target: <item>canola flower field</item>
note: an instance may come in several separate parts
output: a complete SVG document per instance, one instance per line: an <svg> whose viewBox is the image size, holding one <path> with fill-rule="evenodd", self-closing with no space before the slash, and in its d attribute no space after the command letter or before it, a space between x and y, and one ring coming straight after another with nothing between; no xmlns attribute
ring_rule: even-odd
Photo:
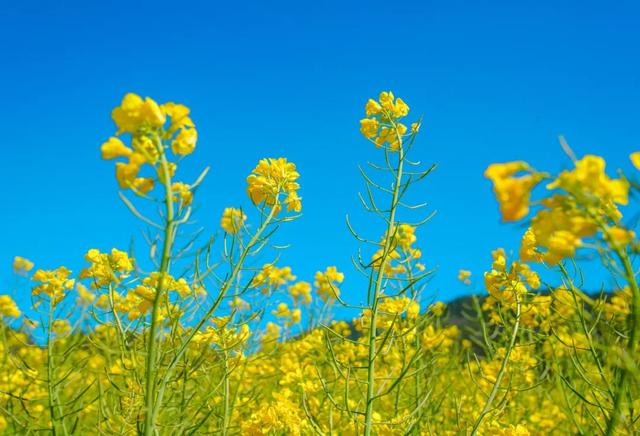
<svg viewBox="0 0 640 436"><path fill-rule="evenodd" d="M512 255L497 247L484 275L487 298L473 298L467 314L478 328L468 332L448 321L448 308L443 302L426 305L425 284L431 274L421 262L420 227L428 221L406 222L404 217L421 206L407 203L407 195L433 171L411 160L412 149L419 146L421 118L409 120L409 105L388 91L367 102L360 129L374 162L362 174L366 188L361 204L386 230L371 240L347 225L363 248L354 258L354 272L366 278L361 302L340 289L345 274L332 266L317 272L313 283L298 280L290 267L278 263L278 248L269 242L279 227L300 218L303 203L295 164L282 157L261 159L245 181L253 209L225 208L217 238L194 238L190 232L192 205L207 169L195 180L182 180L180 171L197 145L198 133L187 106L127 94L111 114L116 128L100 149L103 159L115 161L115 175L123 205L149 228L148 253L133 253L119 247L105 253L93 248L83 255L87 265L81 271L37 269L37 258L15 257L13 268L18 279L31 293L32 308L19 307L11 296L0 294L0 432L7 434L127 434L428 435L634 434L640 432L640 297L636 258L640 245L624 214L639 187L633 174L608 175L604 158L592 155L576 156L567 148L568 169L555 175L533 168L525 162L494 163L483 174L492 182L503 221L523 223L521 249ZM574 259L587 255L597 260L617 286L594 295L583 284L591 272ZM342 305L358 314L351 320L334 320L333 309ZM640 169L640 152L629 155L634 166ZM471 272L460 270L459 280L468 284ZM257 257L274 259L272 263L256 262Z"/></svg>

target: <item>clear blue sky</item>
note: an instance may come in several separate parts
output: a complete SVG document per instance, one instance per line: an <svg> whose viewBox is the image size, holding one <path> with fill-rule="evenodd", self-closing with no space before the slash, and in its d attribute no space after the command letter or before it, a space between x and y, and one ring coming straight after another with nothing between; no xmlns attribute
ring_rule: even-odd
<svg viewBox="0 0 640 436"><path fill-rule="evenodd" d="M312 272L334 263L348 275L342 293L356 303L363 293L349 260L357 247L343 223L345 214L360 214L356 193L362 188L356 165L375 158L377 152L359 135L358 126L366 99L389 88L408 102L414 115L426 115L415 157L427 163L436 162L440 167L415 194L439 214L417 234L428 265L439 269L429 288L429 295L447 299L466 291L455 279L459 267L472 269L477 283L490 261L490 251L498 246L517 247L518 226L501 225L489 183L481 175L490 162L523 159L552 172L567 165L556 138L563 133L578 154L605 154L611 167L628 169L627 154L640 148L640 3L629 1L605 2L574 1L496 2L425 1L405 2L147 2L4 2L0 19L1 63L0 67L2 146L0 195L2 199L0 259L0 292L15 288L10 265L14 255L23 255L45 268L66 264L77 272L87 248L127 247L132 236L139 238L142 227L118 201L112 163L100 160L99 145L114 131L109 113L125 93L132 91L158 100L182 102L191 107L201 136L196 151L184 166L187 176L210 164L212 170L198 195L198 221L213 231L225 205L248 205L244 179L260 157L285 156L297 164L301 175L304 218L285 227L276 240L292 244L282 258L301 279L312 280ZM29 297L23 292L17 299L24 308Z"/></svg>

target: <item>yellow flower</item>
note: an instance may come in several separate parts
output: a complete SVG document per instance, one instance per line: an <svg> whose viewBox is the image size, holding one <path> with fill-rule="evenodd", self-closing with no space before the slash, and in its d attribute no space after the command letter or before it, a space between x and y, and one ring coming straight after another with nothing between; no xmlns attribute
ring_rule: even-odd
<svg viewBox="0 0 640 436"><path fill-rule="evenodd" d="M284 202L286 206L286 210L290 212L292 211L296 212L300 212L302 208L301 198L298 195L296 191L291 191L287 197L284 201Z"/></svg>
<svg viewBox="0 0 640 436"><path fill-rule="evenodd" d="M365 106L365 111L367 118L360 120L360 132L368 139L373 140L378 148L388 144L388 150L393 151L398 151L402 145L404 136L408 130L406 126L397 120L409 114L409 106L400 98L395 99L393 92L382 92L379 96L379 103L370 98ZM411 135L417 133L418 129L418 124L412 123Z"/></svg>
<svg viewBox="0 0 640 436"><path fill-rule="evenodd" d="M395 241L401 249L405 251L409 251L412 244L416 242L417 238L415 235L415 227L408 224L400 224L397 228L395 235Z"/></svg>
<svg viewBox="0 0 640 436"><path fill-rule="evenodd" d="M23 257L19 256L15 256L13 263L13 269L15 273L19 274L23 274L29 272L34 266L33 262Z"/></svg>
<svg viewBox="0 0 640 436"><path fill-rule="evenodd" d="M301 203L297 193L299 185L296 181L299 176L295 164L288 162L286 158L282 158L274 159L270 158L260 160L258 164L247 178L247 192L253 203L257 205L264 202L266 206L274 207L277 214L280 210L282 201L279 199L280 194L287 194L288 198L284 202L288 205L287 210L301 211Z"/></svg>
<svg viewBox="0 0 640 436"><path fill-rule="evenodd" d="M628 230L619 226L609 227L608 231L609 235L612 240L611 242L617 245L625 246L634 240L635 236L635 231Z"/></svg>
<svg viewBox="0 0 640 436"><path fill-rule="evenodd" d="M379 103L372 99L369 99L366 104L365 107L366 116L368 117L372 115L376 115L380 113L382 109L382 108Z"/></svg>
<svg viewBox="0 0 640 436"><path fill-rule="evenodd" d="M630 159L635 168L640 170L640 152L635 152L630 154Z"/></svg>
<svg viewBox="0 0 640 436"><path fill-rule="evenodd" d="M374 118L365 118L360 121L360 131L366 138L370 139L376 136L380 126L380 124L378 120Z"/></svg>
<svg viewBox="0 0 640 436"><path fill-rule="evenodd" d="M120 157L128 157L132 154L132 150L126 146L119 138L114 137L110 137L106 142L102 144L101 148L102 158L105 159L112 159Z"/></svg>
<svg viewBox="0 0 640 436"><path fill-rule="evenodd" d="M242 227L247 217L240 209L230 208L225 208L221 220L221 226L224 231L230 234L236 234Z"/></svg>
<svg viewBox="0 0 640 436"><path fill-rule="evenodd" d="M128 133L135 134L140 126L147 125L154 127L162 127L166 120L166 118L160 106L153 100L148 97L143 100L141 97L133 93L127 93L123 99L120 106L116 108L112 111L112 117L118 129L117 134Z"/></svg>
<svg viewBox="0 0 640 436"><path fill-rule="evenodd" d="M458 280L462 282L467 285L471 284L470 278L472 274L471 271L460 269L458 275Z"/></svg>
<svg viewBox="0 0 640 436"><path fill-rule="evenodd" d="M111 254L103 253L96 249L91 249L86 253L84 257L86 261L90 262L90 266L82 270L79 276L80 279L88 278L92 279L92 287L97 288L102 287L106 287L113 282L119 282L124 278L128 277L134 268L134 263L132 258L130 258L126 252L113 248ZM79 284L78 290L82 297L82 292Z"/></svg>
<svg viewBox="0 0 640 436"><path fill-rule="evenodd" d="M21 316L21 312L15 302L10 296L6 295L0 295L0 316L4 317L8 317L17 318Z"/></svg>
<svg viewBox="0 0 640 436"><path fill-rule="evenodd" d="M497 249L492 254L493 257L492 270L485 273L484 277L485 281L485 286L490 295L496 300L502 302L514 302L516 297L520 297L524 295L528 292L527 286L533 289L537 289L540 285L539 275L530 269L528 265L514 260L508 267L505 253L503 249Z"/></svg>
<svg viewBox="0 0 640 436"><path fill-rule="evenodd" d="M131 162L127 163L117 162L116 165L116 178L118 182L121 189L129 189L134 183L137 177L140 170L140 165Z"/></svg>
<svg viewBox="0 0 640 436"><path fill-rule="evenodd" d="M291 313L289 308L287 304L285 303L279 303L276 310L272 311L272 315L281 318L289 317Z"/></svg>
<svg viewBox="0 0 640 436"><path fill-rule="evenodd" d="M198 136L196 128L182 128L171 143L171 148L174 154L179 155L187 155L192 153L195 149Z"/></svg>
<svg viewBox="0 0 640 436"><path fill-rule="evenodd" d="M624 205L628 204L628 197L629 183L624 179L610 179L605 172L606 163L602 157L593 155L587 155L575 163L575 169L570 171L563 171L558 178L547 186L548 189L552 189L559 188L576 197L580 201L594 201L597 203L607 203L609 202Z"/></svg>
<svg viewBox="0 0 640 436"><path fill-rule="evenodd" d="M541 179L543 175L535 174L529 174L518 177L514 175L523 171L532 171L527 162L517 161L515 162L501 163L491 164L485 171L484 176L492 181L494 191L498 201L503 221L516 221L524 217L528 214L529 210L530 192Z"/></svg>
<svg viewBox="0 0 640 436"><path fill-rule="evenodd" d="M311 294L311 286L309 282L303 281L299 281L293 285L288 288L289 293L292 298L297 302L301 301L303 304L307 304L311 303L312 299Z"/></svg>
<svg viewBox="0 0 640 436"><path fill-rule="evenodd" d="M375 140L376 146L381 147L388 143L389 151L398 151L403 142L402 136L406 133L407 129L405 125L401 123L397 123L395 126L390 128L384 127L380 130L380 134L378 136Z"/></svg>
<svg viewBox="0 0 640 436"><path fill-rule="evenodd" d="M132 187L140 193L145 194L153 190L155 182L153 178L136 178L133 180Z"/></svg>
<svg viewBox="0 0 640 436"><path fill-rule="evenodd" d="M379 94L379 101L381 106L388 111L392 111L394 108L394 95L391 91L387 92L384 91Z"/></svg>
<svg viewBox="0 0 640 436"><path fill-rule="evenodd" d="M272 288L276 289L284 285L288 282L296 279L297 278L293 275L290 267L285 267L279 268L272 264L265 264L257 275L253 279L251 285L255 287L260 288L262 293L268 293Z"/></svg>
<svg viewBox="0 0 640 436"><path fill-rule="evenodd" d="M139 135L134 137L132 141L132 145L136 155L134 159L136 159L141 164L145 163L154 164L159 160L160 152L153 139L148 136L144 135Z"/></svg>
<svg viewBox="0 0 640 436"><path fill-rule="evenodd" d="M403 117L409 114L409 107L401 98L397 98L393 110L394 116L397 118Z"/></svg>
<svg viewBox="0 0 640 436"><path fill-rule="evenodd" d="M541 202L546 208L539 211L532 219L530 231L523 239L520 254L521 260L543 261L551 265L555 265L565 258L573 256L577 248L582 246L582 238L594 236L597 230L597 224L589 217L585 217L582 209L577 208L571 197L564 195L556 195Z"/></svg>
<svg viewBox="0 0 640 436"><path fill-rule="evenodd" d="M344 274L338 271L335 266L330 266L324 272L316 271L314 285L317 289L316 292L325 302L334 299L340 295L340 291L336 284L342 283L344 279Z"/></svg>
<svg viewBox="0 0 640 436"><path fill-rule="evenodd" d="M262 338L263 344L271 342L275 342L280 337L280 333L281 329L276 323L268 322L266 326L266 330Z"/></svg>
<svg viewBox="0 0 640 436"><path fill-rule="evenodd" d="M172 188L174 195L174 201L181 201L183 206L188 206L192 203L193 197L193 192L189 189L191 189L190 185L181 182L177 182L172 184L171 188Z"/></svg>
<svg viewBox="0 0 640 436"><path fill-rule="evenodd" d="M76 285L76 289L78 293L80 302L83 304L89 304L93 302L95 300L96 296L85 286L81 283L77 283Z"/></svg>
<svg viewBox="0 0 640 436"><path fill-rule="evenodd" d="M170 125L168 129L168 133L172 134L182 128L187 127L195 127L194 123L189 116L190 110L189 108L181 104L177 104L172 102L169 102L162 105L162 109L165 111L166 115L170 117Z"/></svg>
<svg viewBox="0 0 640 436"><path fill-rule="evenodd" d="M43 294L47 295L51 300L55 304L63 299L67 291L72 289L75 283L75 280L69 278L71 271L64 267L60 267L55 270L37 270L31 280L42 283L32 288L32 294L37 297Z"/></svg>
<svg viewBox="0 0 640 436"><path fill-rule="evenodd" d="M572 232L564 230L559 230L552 233L548 239L547 246L549 250L549 254L546 258L550 264L557 264L562 258L571 257L574 255L575 251L582 243L580 239Z"/></svg>

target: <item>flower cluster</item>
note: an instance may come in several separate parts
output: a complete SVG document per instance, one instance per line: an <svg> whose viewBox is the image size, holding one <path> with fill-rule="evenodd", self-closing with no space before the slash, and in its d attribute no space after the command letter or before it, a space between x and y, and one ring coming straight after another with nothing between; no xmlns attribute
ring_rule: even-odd
<svg viewBox="0 0 640 436"><path fill-rule="evenodd" d="M529 211L530 197L531 190L541 181L544 176L536 172L525 162L517 161L518 162L499 163L491 164L486 170L484 175L492 181L494 191L498 200L502 217L504 221L517 221L527 215ZM517 173L527 173L520 176L516 176Z"/></svg>
<svg viewBox="0 0 640 436"><path fill-rule="evenodd" d="M156 180L163 182L175 172L175 164L168 161L166 155L167 143L169 143L172 153L177 157L188 155L195 150L197 139L197 131L193 122L189 116L190 109L181 104L171 103L159 104L149 97L144 99L136 94L130 93L123 98L121 105L113 110L112 117L117 129L116 134L101 145L102 159L110 159L125 158L126 162L116 162L116 178L121 189L133 189L136 193L145 194L153 190ZM149 177L139 177L140 172L145 163L154 168ZM122 134L129 134L131 138L129 147L121 139Z"/></svg>
<svg viewBox="0 0 640 436"><path fill-rule="evenodd" d="M623 219L624 207L640 190L638 175L610 177L602 158L587 155L556 176L538 172L524 162L493 164L484 172L493 184L503 221L525 220L518 259L508 261L505 249L494 250L491 269L483 275L486 291L446 304L435 299L439 290L428 284L417 237L419 224L407 224L417 209L403 196L414 180L429 173L408 168L416 163L408 159L418 126L409 129L399 122L410 111L405 102L386 91L366 105L367 118L361 122L362 133L384 151L388 167L377 167L393 177L390 190L370 180L372 208L387 228L381 240L358 239L372 247L370 264L359 252L352 263L367 278L342 291L345 276L335 265L316 272L312 282L297 279L289 266L279 266L281 248L270 238L279 226L299 215L277 216L283 208L300 211L296 166L284 159L263 159L247 179L248 193L260 216L246 225L248 209L225 208L219 222L224 238L199 239L200 230L189 232L194 194L206 171L191 184L173 180L180 159L194 151L198 136L187 107L128 94L112 114L118 130L102 147L104 158L119 159L116 170L119 183L160 209L159 220L148 217L150 207L138 209L124 196L125 203L136 217L148 224L149 261L133 245L131 251L90 249L84 257L88 264L76 277L66 267L33 273L32 308L20 310L24 296L0 295L0 433L5 434L139 434L189 433L218 434L441 434L445 435L640 434L640 386L638 379L640 336L640 287L638 281L636 219ZM14 258L15 286L23 284L35 264L20 256ZM457 287L472 293L471 270L459 270ZM391 194L391 208L382 211L372 203L379 193ZM582 284L601 281L612 286L597 294ZM601 262L602 271L592 274L596 261L584 265L577 252ZM164 198L155 198L152 191L158 183L164 185ZM631 154L631 163L640 170L640 152Z"/></svg>
<svg viewBox="0 0 640 436"><path fill-rule="evenodd" d="M293 299L296 303L309 304L312 302L311 289L311 284L305 281L299 281L292 285L288 287L289 294Z"/></svg>
<svg viewBox="0 0 640 436"><path fill-rule="evenodd" d="M21 312L15 302L10 296L6 295L0 295L0 317L10 317L17 318L21 316Z"/></svg>
<svg viewBox="0 0 640 436"><path fill-rule="evenodd" d="M415 270L419 272L425 269L424 265L418 261L422 256L422 251L412 245L418 240L415 234L415 227L408 224L399 224L393 228L389 235L385 234L380 243L380 248L372 255L372 266L377 269L382 267L385 275L390 277L405 274L413 273ZM385 257L385 242L390 236L390 247L388 252Z"/></svg>
<svg viewBox="0 0 640 436"><path fill-rule="evenodd" d="M34 274L32 278L33 281L41 282L40 284L32 288L32 294L35 298L43 294L49 297L52 303L56 304L62 300L66 295L67 291L73 289L75 283L75 279L70 279L71 271L62 266L54 270L37 270Z"/></svg>
<svg viewBox="0 0 640 436"><path fill-rule="evenodd" d="M300 198L297 192L300 186L297 182L299 176L295 164L288 162L286 158L279 158L275 159L269 158L260 160L258 164L247 178L247 192L252 202L256 205L263 203L264 205L273 209L276 214L281 210L282 204L286 205L287 211L291 211L300 212L302 207ZM283 200L280 195L287 195Z"/></svg>
<svg viewBox="0 0 640 436"><path fill-rule="evenodd" d="M14 273L18 274L23 275L27 273L33 269L34 263L27 259L23 257L19 256L14 256L13 267Z"/></svg>
<svg viewBox="0 0 640 436"><path fill-rule="evenodd" d="M612 245L628 245L634 238L634 233L620 225L622 215L617 206L628 204L629 182L623 178L613 180L605 173L605 161L599 156L588 155L576 161L574 169L563 171L545 187L550 194L538 202L541 206L533 216L530 227L522 238L521 258L525 261L545 262L550 265L557 264L566 258L573 257L577 249L582 247L585 239L592 238L600 231L607 242ZM504 221L517 221L529 215L531 190L543 179L550 175L535 172L524 162L513 162L505 164L491 164L484 175L492 180ZM518 172L527 172L526 176L514 177Z"/></svg>
<svg viewBox="0 0 640 436"><path fill-rule="evenodd" d="M320 271L316 272L314 286L315 286L317 295L324 301L330 301L340 296L340 289L336 286L344 281L344 274L338 271L335 266L330 266L323 272Z"/></svg>
<svg viewBox="0 0 640 436"><path fill-rule="evenodd" d="M81 279L91 279L91 287L96 288L108 287L111 283L118 283L129 275L134 268L133 258L132 260L126 252L113 248L110 254L102 253L96 249L90 249L85 256L85 260L89 262L90 266L82 270L78 277Z"/></svg>
<svg viewBox="0 0 640 436"><path fill-rule="evenodd" d="M409 106L400 98L395 98L393 93L389 91L380 93L378 102L370 98L365 107L365 111L367 118L360 120L360 131L366 138L374 142L377 147L385 146L391 151L398 151L402 146L407 129L407 126L398 121L409 114ZM416 132L419 126L414 123L411 127L411 133Z"/></svg>
<svg viewBox="0 0 640 436"><path fill-rule="evenodd" d="M485 287L491 296L495 299L501 302L513 302L525 295L528 291L528 287L532 289L538 289L540 285L540 279L537 273L531 270L528 264L517 261L513 261L509 266L503 249L497 249L492 253L493 259L492 270L485 273L484 278Z"/></svg>
<svg viewBox="0 0 640 436"><path fill-rule="evenodd" d="M253 287L260 289L262 293L267 293L272 290L277 289L296 279L297 278L293 275L290 267L284 267L280 268L272 264L265 264L260 271L256 274L251 283Z"/></svg>
<svg viewBox="0 0 640 436"><path fill-rule="evenodd" d="M301 319L302 313L300 308L291 309L286 303L279 303L276 309L272 311L272 315L279 319L284 320L286 326L290 326L299 323Z"/></svg>

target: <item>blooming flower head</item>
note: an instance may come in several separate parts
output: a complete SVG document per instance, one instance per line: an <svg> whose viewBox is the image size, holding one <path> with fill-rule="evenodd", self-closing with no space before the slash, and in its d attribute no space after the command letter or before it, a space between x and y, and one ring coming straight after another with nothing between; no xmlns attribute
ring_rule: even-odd
<svg viewBox="0 0 640 436"><path fill-rule="evenodd" d="M523 238L520 253L521 260L528 261L544 262L551 265L555 265L565 258L573 256L577 248L582 247L584 238L593 237L597 231L597 225L582 209L578 208L574 198L564 195L557 194L540 202L545 207L538 211L532 220L530 230L526 232Z"/></svg>
<svg viewBox="0 0 640 436"><path fill-rule="evenodd" d="M220 225L224 231L230 234L236 234L242 227L247 217L240 209L232 208L225 208L222 216Z"/></svg>
<svg viewBox="0 0 640 436"><path fill-rule="evenodd" d="M458 274L458 280L467 285L471 284L471 282L470 278L472 274L471 271L467 270L461 269Z"/></svg>
<svg viewBox="0 0 640 436"><path fill-rule="evenodd" d="M635 239L636 235L634 231L618 226L612 226L607 229L606 233L609 240L608 242L614 246L619 246L623 247L629 244Z"/></svg>
<svg viewBox="0 0 640 436"><path fill-rule="evenodd" d="M640 152L633 152L635 153L631 153L629 157L633 165L636 169L640 170Z"/></svg>
<svg viewBox="0 0 640 436"><path fill-rule="evenodd" d="M21 316L21 312L15 302L10 296L6 295L0 295L0 317L8 317L17 318Z"/></svg>
<svg viewBox="0 0 640 436"><path fill-rule="evenodd" d="M124 278L128 277L129 273L134 269L133 261L126 252L113 248L110 253L102 253L96 249L91 249L86 253L85 258L90 264L90 266L82 270L79 276L80 279L88 278L92 279L92 287L97 288L107 286L114 282L118 282Z"/></svg>
<svg viewBox="0 0 640 436"><path fill-rule="evenodd" d="M32 278L33 281L41 282L40 284L32 288L32 295L37 297L44 294L50 298L53 304L60 302L66 294L66 291L73 289L75 283L75 279L70 279L71 271L64 267L60 267L55 270L37 270L34 274Z"/></svg>
<svg viewBox="0 0 640 436"><path fill-rule="evenodd" d="M193 192L190 185L181 182L177 182L172 184L171 188L172 188L174 195L174 201L179 201L184 206L188 206L192 204L193 198Z"/></svg>
<svg viewBox="0 0 640 436"><path fill-rule="evenodd" d="M501 214L504 221L516 221L526 216L529 211L530 194L533 187L544 177L540 174L533 172L526 162L517 161L514 162L491 164L484 173L485 177L492 181L494 191L498 200ZM515 175L520 172L528 172L529 174L517 177Z"/></svg>
<svg viewBox="0 0 640 436"><path fill-rule="evenodd" d="M33 269L34 263L27 259L23 257L19 256L15 256L13 263L13 269L15 273L23 275Z"/></svg>
<svg viewBox="0 0 640 436"><path fill-rule="evenodd" d="M587 155L575 162L575 168L572 170L566 170L561 173L558 178L547 186L548 190L558 188L575 197L577 201L583 204L589 203L601 205L604 207L614 207L614 203L622 205L628 204L628 199L629 183L624 179L610 179L605 172L606 163L602 157L593 155Z"/></svg>
<svg viewBox="0 0 640 436"><path fill-rule="evenodd" d="M257 288L260 288L262 293L267 293L272 289L276 289L287 284L287 283L296 279L296 276L293 275L290 267L278 267L273 264L265 264L257 275L253 278L252 285Z"/></svg>
<svg viewBox="0 0 640 436"><path fill-rule="evenodd" d="M171 102L159 104L149 97L143 98L133 93L128 93L123 99L120 105L113 110L112 116L117 128L116 134L101 145L102 159L124 159L116 163L116 178L121 189L134 189L137 194L145 194L152 190L155 180L151 177L138 177L144 166L149 165L155 168L153 172L161 183L165 183L165 171L163 167L169 166L171 177L175 171L175 163L171 162L167 152L169 147L176 158L193 153L199 136L190 115L190 109L183 105ZM130 134L130 145L125 144L120 135Z"/></svg>
<svg viewBox="0 0 640 436"><path fill-rule="evenodd" d="M167 130L167 134L171 135L180 129L185 128L194 128L195 126L190 116L190 109L184 105L171 102L169 102L162 105L162 108L170 119L170 124Z"/></svg>
<svg viewBox="0 0 640 436"><path fill-rule="evenodd" d="M172 141L171 146L173 153L177 155L187 155L192 153L195 149L198 136L195 128L184 128L180 130L180 131Z"/></svg>
<svg viewBox="0 0 640 436"><path fill-rule="evenodd" d="M335 266L330 266L323 272L320 271L316 272L314 285L316 288L316 293L326 302L334 299L340 295L340 289L336 286L344 281L344 274L338 271Z"/></svg>
<svg viewBox="0 0 640 436"><path fill-rule="evenodd" d="M303 304L307 304L311 303L312 299L311 292L311 286L309 282L303 281L299 281L293 285L288 287L289 295L293 298L295 302L302 302Z"/></svg>
<svg viewBox="0 0 640 436"><path fill-rule="evenodd" d="M164 112L156 102L148 97L143 100L141 97L133 93L127 93L123 99L120 106L115 108L112 112L112 117L118 129L117 134L128 133L135 134L140 127L146 125L154 127L160 127L165 123L166 119Z"/></svg>
<svg viewBox="0 0 640 436"><path fill-rule="evenodd" d="M286 303L279 303L276 310L273 310L271 314L278 318L284 319L286 325L289 326L296 324L301 321L301 313L300 309L290 309Z"/></svg>
<svg viewBox="0 0 640 436"><path fill-rule="evenodd" d="M133 150L126 146L119 138L115 137L110 137L106 142L102 144L101 149L103 159L113 159L121 157L129 157L133 152Z"/></svg>
<svg viewBox="0 0 640 436"><path fill-rule="evenodd" d="M269 158L260 160L258 164L247 178L247 192L253 203L257 205L263 203L267 206L275 208L275 213L280 212L282 201L279 196L282 194L287 196L284 202L287 206L287 210L301 212L301 200L297 193L300 186L296 181L299 176L295 164L288 162L286 158Z"/></svg>
<svg viewBox="0 0 640 436"><path fill-rule="evenodd" d="M409 114L409 106L400 98L395 98L392 92L380 92L378 101L369 98L365 106L365 113L367 118L360 120L360 131L366 138L374 142L378 148L386 145L390 151L398 151L403 142L403 137L407 132L407 127L398 120ZM414 129L412 124L411 134L417 133L417 123Z"/></svg>
<svg viewBox="0 0 640 436"><path fill-rule="evenodd" d="M489 293L495 300L505 302L514 302L516 297L520 297L524 295L528 292L528 288L537 289L540 285L540 279L537 273L531 270L526 263L514 261L508 266L505 251L502 249L497 249L492 253L493 259L492 270L485 273L484 278L486 288Z"/></svg>
<svg viewBox="0 0 640 436"><path fill-rule="evenodd" d="M372 256L372 261L371 265L375 268L382 268L385 274L390 277L402 274L406 274L416 269L419 271L424 271L425 267L423 263L415 262L422 257L422 253L420 249L412 247L417 240L415 233L415 227L409 224L403 223L393 227L390 234L386 233L379 243L380 247ZM387 238L391 237L391 247L385 258L385 250L384 248Z"/></svg>
<svg viewBox="0 0 640 436"><path fill-rule="evenodd" d="M79 303L84 305L92 303L95 300L96 296L85 286L81 283L77 282L79 283L76 283L76 289L78 293L79 299Z"/></svg>

